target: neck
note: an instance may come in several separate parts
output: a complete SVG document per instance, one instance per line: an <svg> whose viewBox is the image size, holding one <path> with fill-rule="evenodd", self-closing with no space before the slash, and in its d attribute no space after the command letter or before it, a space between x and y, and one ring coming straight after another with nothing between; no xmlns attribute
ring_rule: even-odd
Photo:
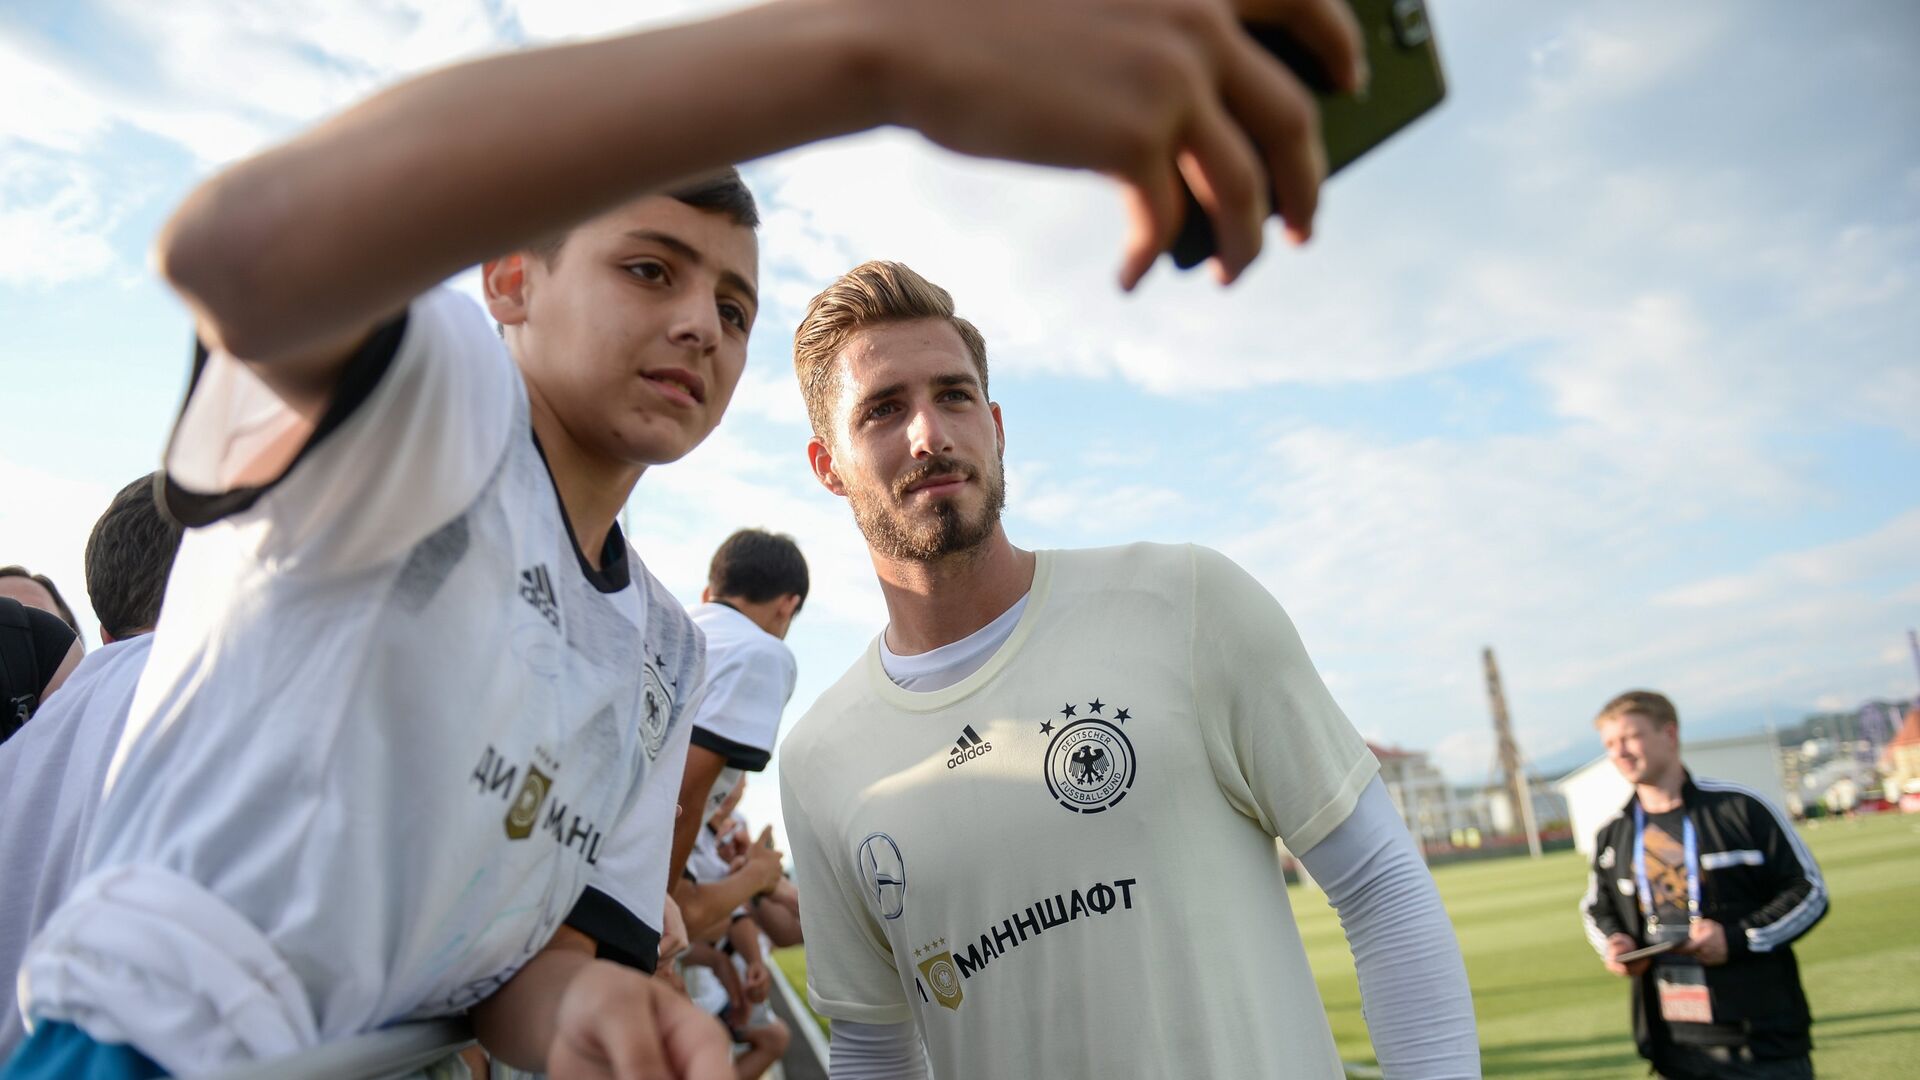
<svg viewBox="0 0 1920 1080"><path fill-rule="evenodd" d="M1662 813L1670 811L1682 805L1682 791L1684 780L1684 770L1677 763L1658 778L1651 778L1635 785L1635 792L1643 809L1650 813Z"/></svg>
<svg viewBox="0 0 1920 1080"><path fill-rule="evenodd" d="M564 511L583 557L597 569L601 568L602 554L610 531L645 467L591 453L577 441L530 381L528 385L533 427Z"/></svg>
<svg viewBox="0 0 1920 1080"><path fill-rule="evenodd" d="M784 639L784 628L781 624L777 608L778 601L755 603L735 597L720 596L712 598L710 602L720 604L733 609L770 635Z"/></svg>
<svg viewBox="0 0 1920 1080"><path fill-rule="evenodd" d="M991 535L976 548L929 562L891 559L873 551L872 558L888 608L890 622L885 634L888 647L901 656L919 654L965 638L1005 612L1031 588L1037 559L1033 553L1014 547L998 524Z"/></svg>

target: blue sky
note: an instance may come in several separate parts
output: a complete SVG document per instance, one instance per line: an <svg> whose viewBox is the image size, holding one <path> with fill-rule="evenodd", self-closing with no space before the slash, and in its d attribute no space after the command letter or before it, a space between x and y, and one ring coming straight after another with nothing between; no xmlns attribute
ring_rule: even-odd
<svg viewBox="0 0 1920 1080"><path fill-rule="evenodd" d="M899 131L868 135L752 164L747 175L765 205L763 310L744 388L719 434L684 462L645 477L631 507L636 544L658 574L691 599L713 544L742 524L794 532L813 561L817 591L790 638L802 667L789 722L854 659L885 615L845 508L806 477L804 415L790 375L790 331L805 301L836 274L866 257L901 258L948 287L990 339L993 391L1008 415L1011 533L1025 547L1190 539L1224 549L1288 606L1335 694L1370 738L1430 750L1455 779L1477 779L1493 759L1478 649L1497 647L1523 746L1534 760L1562 759L1592 742L1587 718L1611 694L1635 684L1667 689L1698 728L1746 724L1918 690L1902 636L1920 617L1920 78L1909 59L1920 11L1899 1L1813 5L1433 3L1452 86L1444 108L1334 182L1310 251L1280 249L1232 291L1158 270L1134 297L1116 293L1119 199L1103 180L957 159ZM158 223L198 177L411 71L506 46L619 29L605 4L525 0L26 1L0 9L0 386L0 559L42 568L79 597L81 543L114 488L153 466L184 383L189 329L145 258ZM684 17L707 4L643 4L653 20ZM750 805L771 813L771 784Z"/></svg>

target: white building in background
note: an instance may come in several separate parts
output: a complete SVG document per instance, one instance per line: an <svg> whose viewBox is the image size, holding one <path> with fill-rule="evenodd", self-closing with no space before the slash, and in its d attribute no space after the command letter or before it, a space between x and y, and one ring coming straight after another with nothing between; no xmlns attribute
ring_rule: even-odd
<svg viewBox="0 0 1920 1080"><path fill-rule="evenodd" d="M1788 805L1788 795L1779 760L1776 738L1772 732L1692 743L1687 742L1682 728L1681 756L1694 777L1727 781L1746 786L1784 810ZM1594 839L1601 826L1627 803L1633 791L1604 754L1562 777L1557 786L1567 803L1576 849L1591 859Z"/></svg>
<svg viewBox="0 0 1920 1080"><path fill-rule="evenodd" d="M1369 744L1380 764L1380 777L1410 831L1422 845L1447 844L1456 832L1471 829L1486 831L1484 801L1469 793L1461 793L1448 784L1443 775L1424 752Z"/></svg>
<svg viewBox="0 0 1920 1080"><path fill-rule="evenodd" d="M1557 788L1555 782L1539 778L1531 778L1529 784L1534 820L1541 830L1546 831L1552 824L1568 821L1568 801ZM1486 814L1491 832L1497 835L1517 835L1524 832L1524 824L1513 820L1513 804L1504 785L1487 788L1483 795L1486 805Z"/></svg>

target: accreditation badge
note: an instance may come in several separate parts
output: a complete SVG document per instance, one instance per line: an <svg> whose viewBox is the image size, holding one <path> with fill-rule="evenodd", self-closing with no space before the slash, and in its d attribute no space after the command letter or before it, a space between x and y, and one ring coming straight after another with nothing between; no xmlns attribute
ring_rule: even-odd
<svg viewBox="0 0 1920 1080"><path fill-rule="evenodd" d="M1695 964L1656 965L1654 977L1662 1017L1670 1023L1688 1023L1709 1024L1713 1022L1711 1002L1703 968Z"/></svg>

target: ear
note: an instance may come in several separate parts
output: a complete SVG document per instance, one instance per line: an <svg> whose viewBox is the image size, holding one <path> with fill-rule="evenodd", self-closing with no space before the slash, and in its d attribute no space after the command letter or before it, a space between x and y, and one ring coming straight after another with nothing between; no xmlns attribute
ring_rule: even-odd
<svg viewBox="0 0 1920 1080"><path fill-rule="evenodd" d="M834 468L834 462L832 452L821 438L817 435L809 439L807 448L808 460L814 475L821 485L837 496L845 497L847 493L846 487Z"/></svg>
<svg viewBox="0 0 1920 1080"><path fill-rule="evenodd" d="M500 325L518 325L526 322L527 292L526 256L521 253L515 253L484 263L482 267L482 282L489 312Z"/></svg>
<svg viewBox="0 0 1920 1080"><path fill-rule="evenodd" d="M802 600L799 594L789 593L776 598L774 602L774 610L780 620L790 623L801 606Z"/></svg>
<svg viewBox="0 0 1920 1080"><path fill-rule="evenodd" d="M710 587L703 586L700 595L700 603L704 604L712 602L712 596Z"/></svg>
<svg viewBox="0 0 1920 1080"><path fill-rule="evenodd" d="M999 451L1004 454L1006 442L1001 406L996 402L989 402L989 409L995 424L998 447Z"/></svg>

